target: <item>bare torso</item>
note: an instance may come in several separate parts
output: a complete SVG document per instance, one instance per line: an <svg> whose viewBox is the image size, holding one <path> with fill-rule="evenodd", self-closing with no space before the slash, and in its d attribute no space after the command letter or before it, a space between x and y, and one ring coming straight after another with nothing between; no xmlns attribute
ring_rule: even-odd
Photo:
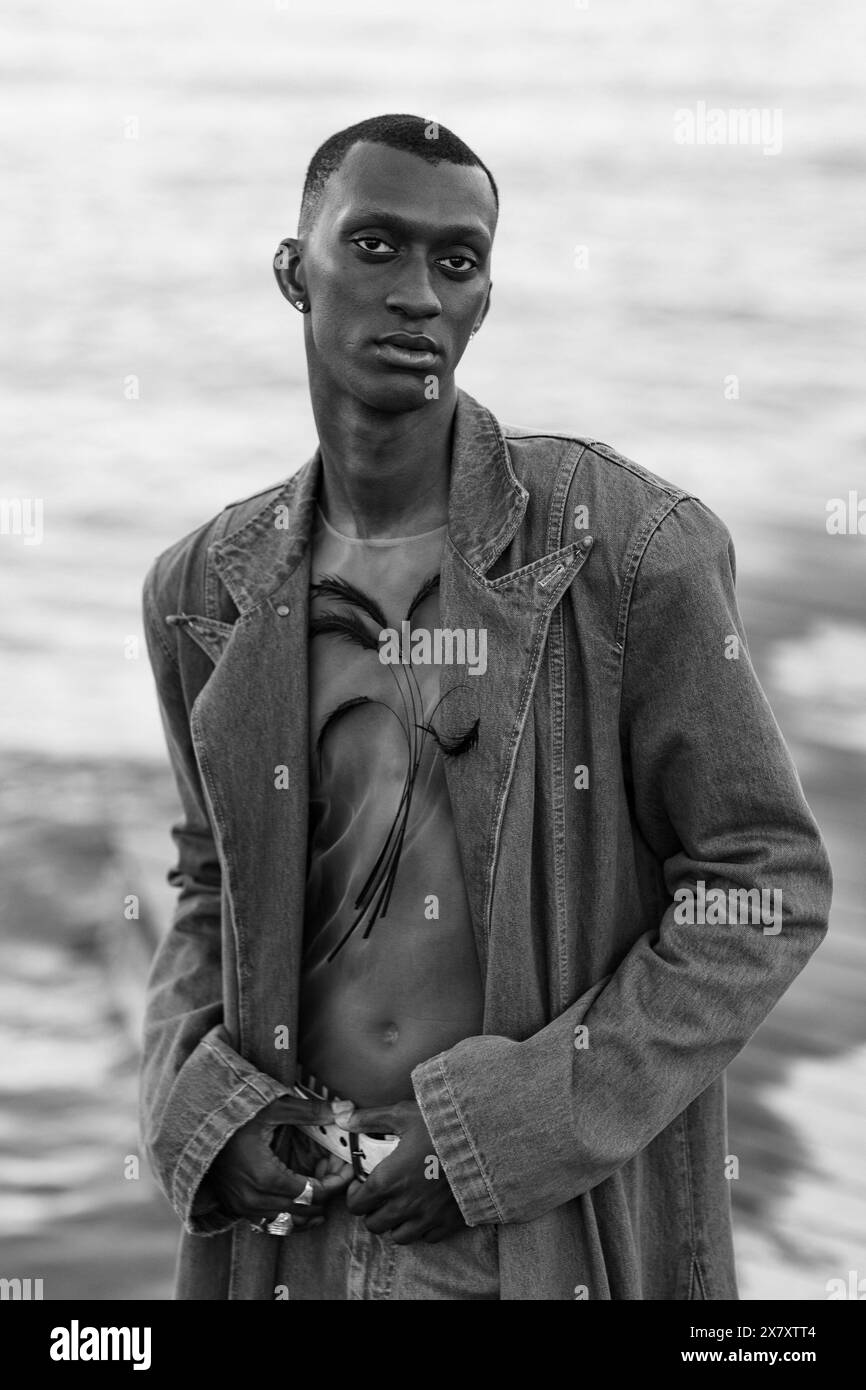
<svg viewBox="0 0 866 1390"><path fill-rule="evenodd" d="M378 923L368 940L352 944L323 972L304 980L302 988L300 1054L305 1068L337 1094L365 1106L385 1104L413 1097L410 1073L417 1064L481 1030L481 986L474 941L466 939L465 932L427 921L415 926L388 927L386 921Z"/></svg>
<svg viewBox="0 0 866 1390"><path fill-rule="evenodd" d="M375 643L378 611L388 624L399 625L420 586L439 570L445 528L406 540L362 542L337 535L322 518L316 533L310 652L310 861L307 888L299 1057L304 1070L341 1096L363 1105L386 1104L413 1096L410 1073L417 1064L480 1030L482 1017L481 979L447 786L444 757L426 723L441 727L438 671L431 666L381 663ZM439 600L435 587L412 607L412 629L431 629L438 622ZM333 615L347 615L375 639L372 647L333 630ZM387 912L370 911L358 921L358 901L371 881L373 898L387 888ZM400 843L389 884L383 869L389 849ZM355 586L350 592L327 586L329 575ZM332 626L317 632L316 622Z"/></svg>

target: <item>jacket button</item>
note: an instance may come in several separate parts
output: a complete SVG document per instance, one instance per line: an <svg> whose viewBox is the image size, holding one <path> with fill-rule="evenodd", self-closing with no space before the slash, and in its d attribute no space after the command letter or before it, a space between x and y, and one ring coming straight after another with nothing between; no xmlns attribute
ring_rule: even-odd
<svg viewBox="0 0 866 1390"><path fill-rule="evenodd" d="M276 607L276 613L280 616L286 616L290 613L290 607L284 604L281 604Z"/></svg>
<svg viewBox="0 0 866 1390"><path fill-rule="evenodd" d="M592 535L587 535L582 539L581 544L585 549L589 549L594 544Z"/></svg>

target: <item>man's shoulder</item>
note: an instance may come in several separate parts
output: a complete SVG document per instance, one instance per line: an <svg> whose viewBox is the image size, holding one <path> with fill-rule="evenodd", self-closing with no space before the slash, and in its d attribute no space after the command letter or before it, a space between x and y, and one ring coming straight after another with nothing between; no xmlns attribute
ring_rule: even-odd
<svg viewBox="0 0 866 1390"><path fill-rule="evenodd" d="M550 518L557 509L564 520L574 517L574 526L603 542L616 568L624 577L651 547L655 566L668 571L729 552L732 542L727 526L694 492L649 469L600 440L569 433L501 425L514 472L536 503L535 512Z"/></svg>
<svg viewBox="0 0 866 1390"><path fill-rule="evenodd" d="M667 498L675 502L694 495L686 489L642 465L601 440L564 431L544 430L502 424L501 429L513 460L519 460L526 475L523 480L528 487L550 475L565 458L577 465L575 471L588 480L590 474L601 485L621 493L629 493L650 502Z"/></svg>
<svg viewBox="0 0 866 1390"><path fill-rule="evenodd" d="M292 478L278 482L228 503L208 519L183 535L160 552L151 563L144 581L145 593L167 599L171 595L177 595L182 586L186 587L199 576L203 585L207 553L211 545L235 534L261 513L291 493Z"/></svg>

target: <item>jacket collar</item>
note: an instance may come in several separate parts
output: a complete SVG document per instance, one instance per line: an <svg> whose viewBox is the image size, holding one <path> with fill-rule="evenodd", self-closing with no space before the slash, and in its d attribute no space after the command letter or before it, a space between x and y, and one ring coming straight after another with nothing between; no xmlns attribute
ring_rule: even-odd
<svg viewBox="0 0 866 1390"><path fill-rule="evenodd" d="M472 569L482 574L503 551L520 526L529 497L513 471L502 431L491 413L463 391L459 391L453 433L448 518L448 537ZM306 464L271 495L268 503L240 527L210 546L211 559L241 613L252 608L281 586L295 570L310 542L321 475L321 454L319 448Z"/></svg>

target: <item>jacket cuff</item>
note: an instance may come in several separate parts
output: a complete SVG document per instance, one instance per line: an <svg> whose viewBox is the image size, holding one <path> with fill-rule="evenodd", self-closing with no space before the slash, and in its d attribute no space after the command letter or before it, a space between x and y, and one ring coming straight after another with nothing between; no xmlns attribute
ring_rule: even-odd
<svg viewBox="0 0 866 1390"><path fill-rule="evenodd" d="M152 1147L151 1162L186 1232L193 1235L216 1235L230 1230L239 1219L220 1210L209 1190L208 1175L213 1161L234 1133L273 1101L289 1093L286 1086L254 1068L213 1034L203 1039L182 1070L171 1098L172 1116L186 1117L186 1125L175 1126L166 1114L162 1131L187 1132L190 1114L201 1118L179 1153L170 1143L160 1162L161 1145L158 1138Z"/></svg>
<svg viewBox="0 0 866 1390"><path fill-rule="evenodd" d="M410 1074L416 1098L432 1140L466 1224L470 1227L499 1222L503 1220L483 1164L449 1085L446 1067L447 1053L443 1052L417 1066Z"/></svg>

